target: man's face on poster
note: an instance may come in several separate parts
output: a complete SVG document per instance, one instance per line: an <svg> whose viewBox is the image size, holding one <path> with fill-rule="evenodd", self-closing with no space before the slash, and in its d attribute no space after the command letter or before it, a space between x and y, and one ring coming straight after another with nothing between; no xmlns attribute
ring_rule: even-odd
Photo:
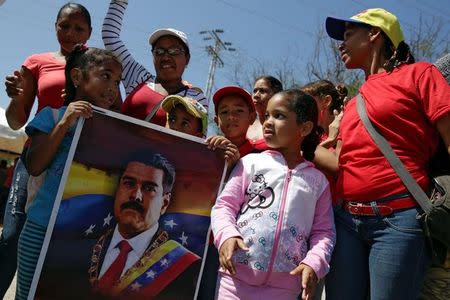
<svg viewBox="0 0 450 300"><path fill-rule="evenodd" d="M127 166L120 179L118 188L115 195L114 212L118 225L120 233L125 237L130 238L148 229L158 222L160 216L165 212L170 200L170 193L164 193L163 186L164 171L155 167L146 165L140 162L130 162Z"/></svg>

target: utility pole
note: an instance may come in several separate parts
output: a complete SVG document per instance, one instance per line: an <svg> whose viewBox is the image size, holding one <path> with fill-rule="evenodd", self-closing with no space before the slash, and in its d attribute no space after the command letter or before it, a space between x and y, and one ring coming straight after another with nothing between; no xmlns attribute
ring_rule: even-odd
<svg viewBox="0 0 450 300"><path fill-rule="evenodd" d="M224 65L223 61L220 55L220 50L231 51L235 51L235 48L230 47L232 44L229 42L223 42L219 35L225 31L222 29L216 29L214 30L208 30L200 31L200 35L207 35L202 39L206 41L210 40L214 40L214 45L209 45L205 47L207 52L211 57L211 61L208 74L208 77L205 90L205 95L207 99L210 99L214 82L214 78L215 72L217 66L221 67L225 66Z"/></svg>

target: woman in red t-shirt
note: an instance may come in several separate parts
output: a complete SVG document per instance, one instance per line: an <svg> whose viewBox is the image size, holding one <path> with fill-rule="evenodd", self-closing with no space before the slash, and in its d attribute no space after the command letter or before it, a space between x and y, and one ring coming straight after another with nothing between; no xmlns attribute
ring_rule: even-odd
<svg viewBox="0 0 450 300"><path fill-rule="evenodd" d="M416 217L420 209L415 201L369 135L358 115L355 98L348 101L342 121L336 151L339 169L336 187L338 196L342 199L342 205L335 209L337 242L330 265L331 269L326 281L326 294L328 299L416 299L422 284L425 272L430 262L430 253L420 224ZM367 106L367 113L372 123L387 140L412 176L425 191L429 183L426 165L436 149L440 134L450 152L450 87L440 73L432 64L421 62L416 63L404 39L397 17L383 9L366 9L349 19L326 18L326 29L330 37L343 41L339 47L342 59L347 69L360 69L364 71L366 80L359 90Z"/></svg>
<svg viewBox="0 0 450 300"><path fill-rule="evenodd" d="M56 34L60 46L57 51L31 55L25 61L19 71L15 71L13 75L7 76L5 81L6 91L11 100L6 111L6 116L9 126L13 129L20 129L28 120L36 98L38 102L38 112L47 105L56 108L62 107L63 101L62 95L65 83L64 69L66 62L66 58L76 43L86 43L91 33L91 18L87 9L82 4L68 3L61 7L57 15L55 26ZM0 275L0 299L5 294L15 274L17 258L17 241L25 220L25 207L27 196L28 173L21 158L16 165L5 213L4 226L0 242L0 264L2 268Z"/></svg>

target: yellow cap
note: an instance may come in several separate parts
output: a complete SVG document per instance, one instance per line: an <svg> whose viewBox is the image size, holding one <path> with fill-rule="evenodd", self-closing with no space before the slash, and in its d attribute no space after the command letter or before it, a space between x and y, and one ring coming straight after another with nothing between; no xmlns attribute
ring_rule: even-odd
<svg viewBox="0 0 450 300"><path fill-rule="evenodd" d="M345 23L349 22L357 24L360 23L378 27L389 37L395 48L397 48L400 42L404 41L404 36L399 23L397 17L391 13L381 8L370 8L372 9L367 9L353 16L349 19L343 19L331 17L327 17L326 22L326 31L331 38L343 41L345 29Z"/></svg>
<svg viewBox="0 0 450 300"><path fill-rule="evenodd" d="M178 104L182 104L185 108L188 113L193 116L202 120L202 130L203 134L206 134L207 128L207 111L204 106L194 99L188 97L184 97L177 95L170 95L165 97L161 105L163 109L167 114Z"/></svg>

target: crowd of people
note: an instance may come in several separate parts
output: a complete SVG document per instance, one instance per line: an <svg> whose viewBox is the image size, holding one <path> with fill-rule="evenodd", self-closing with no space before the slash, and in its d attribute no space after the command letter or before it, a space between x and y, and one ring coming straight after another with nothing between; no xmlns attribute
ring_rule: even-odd
<svg viewBox="0 0 450 300"><path fill-rule="evenodd" d="M423 289L428 273L435 268L448 270L440 278L449 285L448 266L431 263L430 247L417 216L421 209L369 135L357 112L356 95L349 95L344 85L333 83L326 78L297 88L286 89L277 78L263 73L256 79L251 93L238 86L225 86L218 89L209 101L198 87L183 79L183 73L192 56L187 34L174 28L157 29L148 37L156 75L134 59L120 36L128 0L112 0L103 22L102 34L105 50L85 46L92 31L89 11L81 4L67 3L57 13L55 27L59 50L33 55L25 59L20 69L5 78L6 91L11 100L5 114L11 129L20 129L29 119L36 98L39 110L25 128L29 138L10 178L0 245L0 297L5 294L17 270L16 299L27 299L47 228L77 119L93 117L92 104L203 139L210 149L223 148L229 168L225 185L211 211L211 225L213 237L209 242L197 299L319 299L323 289L328 299L448 299L449 290ZM324 23L330 38L340 41L339 49L345 68L363 70L366 79L357 91L365 103L370 121L388 141L407 169L424 191L428 191L430 183L427 166L441 138L450 156L450 120L449 53L436 64L415 61L395 15L381 8L365 10L349 18L328 17ZM111 268L132 250L134 236L117 229L110 247L112 251L96 278L102 297L115 297L107 291L119 281L120 273L111 277ZM208 135L208 103L214 106L214 119L222 135ZM45 173L44 180L32 198L27 197L29 179ZM141 187L136 183L135 201L152 201L141 195ZM160 232L154 223L150 238ZM119 87L122 82L125 92L123 102ZM142 170L153 169L142 162L139 166Z"/></svg>

